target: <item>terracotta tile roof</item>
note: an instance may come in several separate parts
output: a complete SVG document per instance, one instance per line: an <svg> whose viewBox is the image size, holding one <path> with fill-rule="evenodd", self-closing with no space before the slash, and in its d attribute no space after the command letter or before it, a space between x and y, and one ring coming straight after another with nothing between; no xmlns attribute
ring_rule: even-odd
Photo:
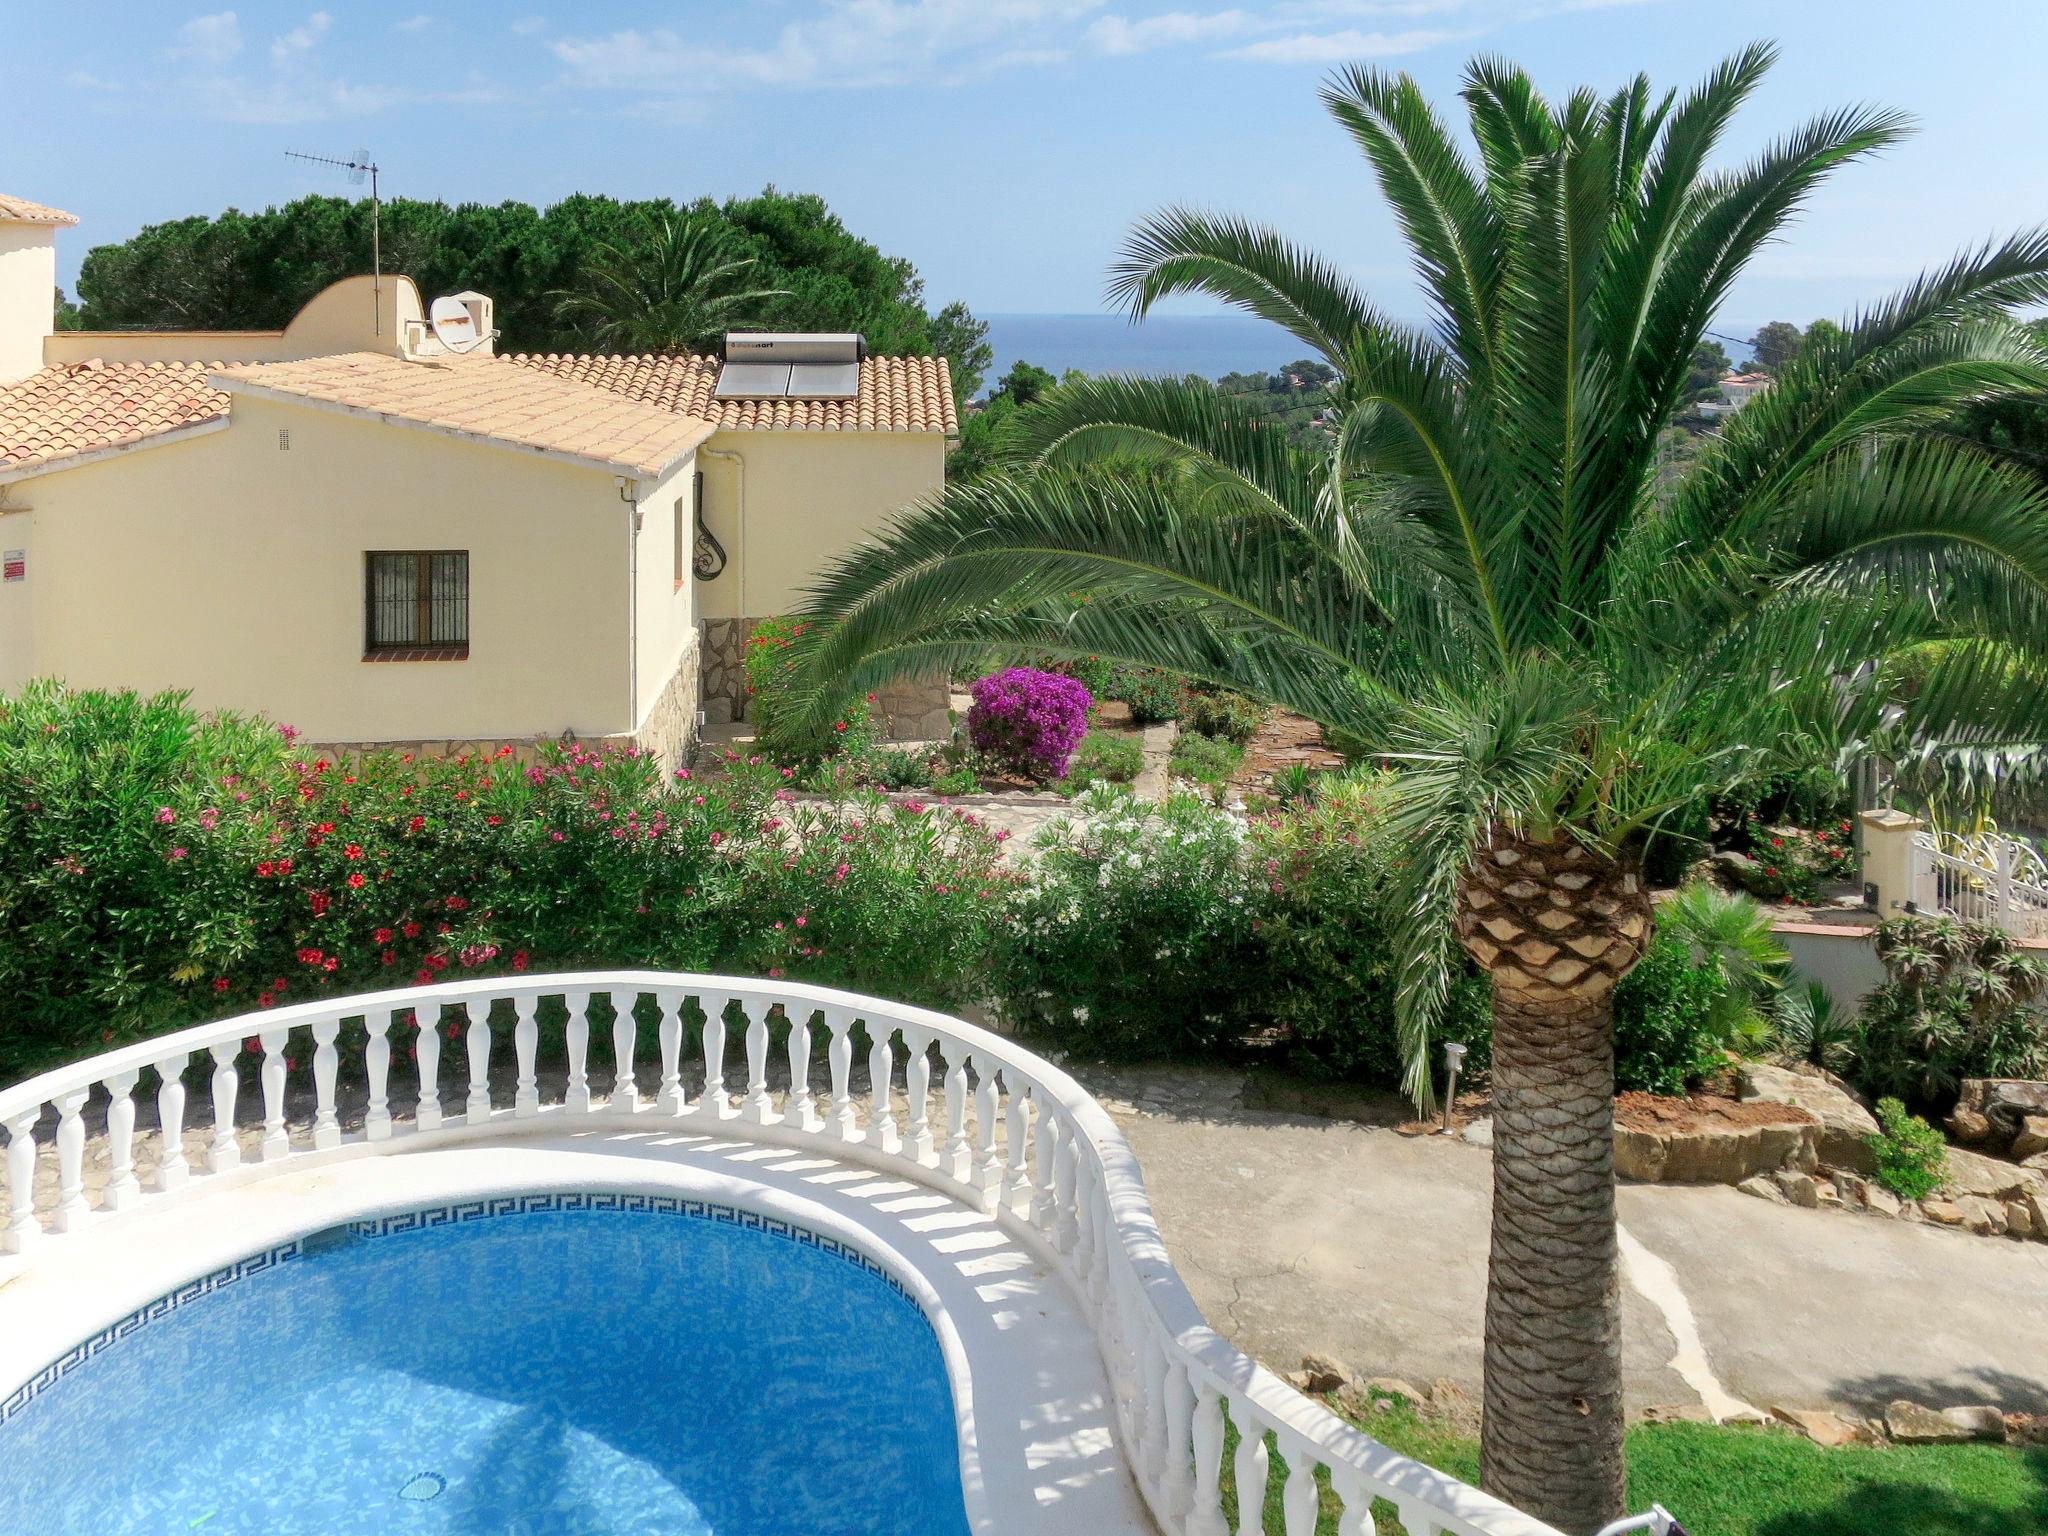
<svg viewBox="0 0 2048 1536"><path fill-rule="evenodd" d="M8 222L60 226L72 226L80 222L75 215L24 199L0 194L0 222Z"/></svg>
<svg viewBox="0 0 2048 1536"><path fill-rule="evenodd" d="M206 384L206 365L191 363L103 363L96 360L44 368L20 381L0 386L0 475L53 466L78 457L138 443L168 432L226 418L229 397Z"/></svg>
<svg viewBox="0 0 2048 1536"><path fill-rule="evenodd" d="M212 370L210 381L229 391L319 405L378 420L416 426L474 440L523 449L644 478L658 478L713 432L711 423L572 382L482 358L417 363L386 355L358 352L286 362L236 365Z"/></svg>
<svg viewBox="0 0 2048 1536"><path fill-rule="evenodd" d="M714 399L720 359L701 355L644 356L524 354L507 357L507 362L588 384L623 396L710 421L723 430L804 430L957 433L958 427L947 361L939 357L869 357L861 363L857 395L839 399Z"/></svg>

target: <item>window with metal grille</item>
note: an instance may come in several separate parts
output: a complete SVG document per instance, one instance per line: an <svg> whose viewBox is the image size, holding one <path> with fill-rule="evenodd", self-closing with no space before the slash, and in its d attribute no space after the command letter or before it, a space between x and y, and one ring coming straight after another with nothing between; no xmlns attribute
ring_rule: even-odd
<svg viewBox="0 0 2048 1536"><path fill-rule="evenodd" d="M468 652L469 582L468 551L373 551L366 554L366 654L390 657L402 653L429 652L419 659L451 659Z"/></svg>

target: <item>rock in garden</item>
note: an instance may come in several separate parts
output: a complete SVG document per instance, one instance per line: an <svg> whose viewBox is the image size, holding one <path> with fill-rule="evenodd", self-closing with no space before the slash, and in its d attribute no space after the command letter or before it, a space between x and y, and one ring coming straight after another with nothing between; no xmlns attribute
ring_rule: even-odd
<svg viewBox="0 0 2048 1536"><path fill-rule="evenodd" d="M1819 1124L1816 1153L1823 1162L1864 1174L1874 1170L1874 1161L1866 1140L1880 1130L1873 1116L1844 1083L1816 1069L1808 1073L1760 1063L1745 1063L1740 1071L1741 1097L1744 1101L1782 1103L1806 1110Z"/></svg>
<svg viewBox="0 0 2048 1536"><path fill-rule="evenodd" d="M1657 1423L1681 1422L1702 1423L1713 1423L1712 1415L1704 1404L1657 1405L1644 1409L1641 1416L1644 1422Z"/></svg>
<svg viewBox="0 0 2048 1536"><path fill-rule="evenodd" d="M1772 1177L1758 1173L1743 1180L1735 1187L1742 1192L1780 1205L1788 1203L1785 1194Z"/></svg>
<svg viewBox="0 0 2048 1536"><path fill-rule="evenodd" d="M1461 1133L1461 1138L1469 1144L1490 1149L1494 1143L1493 1121L1489 1116L1472 1121Z"/></svg>
<svg viewBox="0 0 2048 1536"><path fill-rule="evenodd" d="M1785 1167L1809 1169L1815 1166L1818 1121L1798 1106L1737 1101L1706 1095L1675 1099L1628 1091L1616 1101L1616 1168L1623 1176L1645 1182L1737 1184L1749 1176Z"/></svg>
<svg viewBox="0 0 2048 1536"><path fill-rule="evenodd" d="M1774 1406L1771 1411L1776 1418L1803 1433L1816 1444L1833 1447L1857 1443L1872 1443L1876 1437L1866 1425L1823 1410L1811 1410Z"/></svg>
<svg viewBox="0 0 2048 1536"><path fill-rule="evenodd" d="M2048 1151L2048 1115L2027 1115L2021 1120L2018 1132L2008 1150L2015 1160L2025 1161L2037 1155Z"/></svg>
<svg viewBox="0 0 2048 1536"><path fill-rule="evenodd" d="M1978 1079L1964 1079L1959 1086L1958 1109L1982 1116L1987 1123L1989 1136L1996 1141L2012 1141L2021 1131L2027 1117L2048 1117L2048 1082L2019 1079ZM2014 1152L2013 1156L2022 1157L2030 1154Z"/></svg>
<svg viewBox="0 0 2048 1536"><path fill-rule="evenodd" d="M1365 1392L1382 1396L1399 1397L1413 1406L1427 1401L1427 1395L1411 1383L1401 1378L1375 1377L1367 1380L1362 1384Z"/></svg>
<svg viewBox="0 0 2048 1536"><path fill-rule="evenodd" d="M1965 1213L1967 1229L1976 1235L2002 1235L2006 1229L2005 1203L2001 1200L1978 1196L1964 1195L1956 1201Z"/></svg>
<svg viewBox="0 0 2048 1536"><path fill-rule="evenodd" d="M1982 1114L1974 1110L1958 1107L1949 1117L1946 1124L1950 1137L1959 1142L1975 1144L1987 1140L1991 1131L1990 1121Z"/></svg>
<svg viewBox="0 0 2048 1536"><path fill-rule="evenodd" d="M1959 1443L1977 1439L1976 1429L1950 1419L1946 1414L1907 1400L1895 1400L1888 1406L1884 1418L1887 1432L1893 1441L1902 1444L1926 1444Z"/></svg>
<svg viewBox="0 0 2048 1536"><path fill-rule="evenodd" d="M1788 1203L1805 1208L1816 1208L1820 1205L1819 1186L1809 1174L1790 1170L1782 1170L1772 1176Z"/></svg>
<svg viewBox="0 0 2048 1536"><path fill-rule="evenodd" d="M1940 1411L1940 1417L1967 1431L1974 1439L1999 1440L2005 1438L2004 1415L1995 1407L1981 1405L1951 1406Z"/></svg>
<svg viewBox="0 0 2048 1536"><path fill-rule="evenodd" d="M1307 1380L1303 1390L1313 1393L1329 1393L1354 1385L1357 1378L1347 1365L1333 1358L1319 1355L1308 1355L1303 1358L1300 1375Z"/></svg>
<svg viewBox="0 0 2048 1536"><path fill-rule="evenodd" d="M1925 1218L1943 1226L1965 1227L1969 1218L1961 1207L1951 1202L1939 1200L1924 1200L1919 1202L1919 1209Z"/></svg>
<svg viewBox="0 0 2048 1536"><path fill-rule="evenodd" d="M1944 1180L1946 1187L1955 1193L2003 1199L2018 1197L2034 1191L2048 1194L2048 1174L1963 1148L1951 1147L1947 1155Z"/></svg>
<svg viewBox="0 0 2048 1536"><path fill-rule="evenodd" d="M2048 1414L2009 1413L2004 1415L2004 1438L2008 1444L2016 1446L2048 1446Z"/></svg>
<svg viewBox="0 0 2048 1536"><path fill-rule="evenodd" d="M2005 1208L2007 1234L2015 1238L2024 1239L2036 1235L2030 1206L2023 1201L2007 1201Z"/></svg>
<svg viewBox="0 0 2048 1536"><path fill-rule="evenodd" d="M1898 1196L1879 1184L1873 1182L1866 1184L1863 1193L1865 1209L1885 1216L1896 1217L1901 1214L1902 1204Z"/></svg>

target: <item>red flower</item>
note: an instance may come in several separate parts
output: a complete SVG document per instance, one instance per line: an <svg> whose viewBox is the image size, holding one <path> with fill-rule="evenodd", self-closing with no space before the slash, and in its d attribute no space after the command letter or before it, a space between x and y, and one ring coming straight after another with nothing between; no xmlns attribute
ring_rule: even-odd
<svg viewBox="0 0 2048 1536"><path fill-rule="evenodd" d="M379 927L374 931L373 941L380 945L388 945L394 936L393 930L387 927Z"/></svg>
<svg viewBox="0 0 2048 1536"><path fill-rule="evenodd" d="M344 853L345 858L352 861L362 859L364 851L361 845L356 843L345 844Z"/></svg>
<svg viewBox="0 0 2048 1536"><path fill-rule="evenodd" d="M447 909L451 911L463 911L470 905L466 899L458 896L450 896L444 903Z"/></svg>
<svg viewBox="0 0 2048 1536"><path fill-rule="evenodd" d="M272 875L275 867L273 862L268 860L257 863L256 872L260 878L267 878Z"/></svg>
<svg viewBox="0 0 2048 1536"><path fill-rule="evenodd" d="M395 951L387 948L381 952L380 957L381 963L387 966L392 965L396 959Z"/></svg>
<svg viewBox="0 0 2048 1536"><path fill-rule="evenodd" d="M275 999L273 995L267 992L259 994L258 1001L259 1008L267 1009L273 1006Z"/></svg>
<svg viewBox="0 0 2048 1536"><path fill-rule="evenodd" d="M415 815L409 820L409 832L416 834L422 831L426 824L423 816Z"/></svg>
<svg viewBox="0 0 2048 1536"><path fill-rule="evenodd" d="M417 938L421 931L420 923L413 921L408 921L402 925L402 932L406 938Z"/></svg>
<svg viewBox="0 0 2048 1536"><path fill-rule="evenodd" d="M322 965L323 970L330 972L335 971L338 967L338 959L332 956L328 956L323 960Z"/></svg>
<svg viewBox="0 0 2048 1536"><path fill-rule="evenodd" d="M522 950L514 953L511 963L514 972L522 972L527 969L529 962L528 953Z"/></svg>
<svg viewBox="0 0 2048 1536"><path fill-rule="evenodd" d="M213 990L217 993L223 993L227 991L231 984L228 977L217 977L213 983Z"/></svg>
<svg viewBox="0 0 2048 1536"><path fill-rule="evenodd" d="M416 982L421 985L430 984L433 978L433 973L429 970L423 968L416 973Z"/></svg>
<svg viewBox="0 0 2048 1536"><path fill-rule="evenodd" d="M353 889L361 889L367 882L367 878L362 872L352 872L347 878L346 884Z"/></svg>

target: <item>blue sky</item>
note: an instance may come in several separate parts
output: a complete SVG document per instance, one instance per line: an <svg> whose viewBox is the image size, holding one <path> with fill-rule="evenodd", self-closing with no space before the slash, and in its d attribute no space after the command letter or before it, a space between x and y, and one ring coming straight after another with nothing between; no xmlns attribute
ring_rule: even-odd
<svg viewBox="0 0 2048 1536"><path fill-rule="evenodd" d="M1420 310L1390 221L1357 155L1315 102L1315 85L1336 62L1367 57L1411 72L1449 110L1463 61L1484 50L1523 62L1554 95L1582 81L1605 88L1642 69L1659 85L1687 83L1744 40L1777 38L1785 56L1726 149L1738 156L1827 106L1870 99L1913 110L1922 130L1902 151L1842 173L1786 243L1764 255L1723 321L1834 316L1982 237L2048 218L2048 166L2036 118L2048 9L2041 0L1941 4L1830 0L879 0L458 4L443 0L236 4L4 2L0 19L11 101L0 123L0 189L68 208L84 220L59 243L67 286L86 248L160 219L347 189L341 179L284 159L286 148L343 155L367 144L384 166L388 194L546 203L574 191L682 198L780 188L821 192L859 233L917 262L935 302L960 297L982 312L1098 310L1106 263L1132 218L1169 200L1198 201L1264 218L1338 259L1396 313Z"/></svg>

